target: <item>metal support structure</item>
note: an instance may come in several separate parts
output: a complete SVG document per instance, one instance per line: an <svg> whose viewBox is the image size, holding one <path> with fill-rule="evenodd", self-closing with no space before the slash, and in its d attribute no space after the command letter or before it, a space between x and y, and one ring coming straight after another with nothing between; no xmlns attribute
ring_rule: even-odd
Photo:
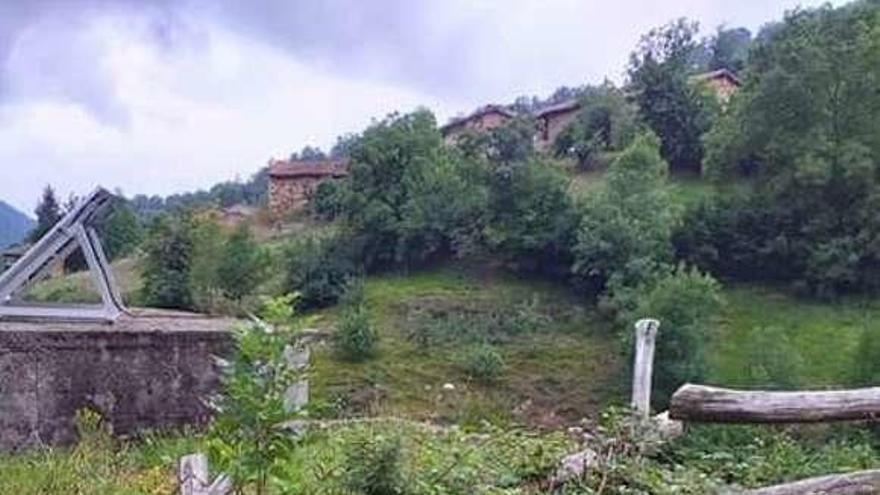
<svg viewBox="0 0 880 495"><path fill-rule="evenodd" d="M0 275L0 320L26 318L73 320L95 320L113 322L126 311L107 259L94 226L107 212L114 198L112 194L99 187L79 203L69 212L38 241L11 267ZM34 284L47 277L53 266L64 261L78 246L82 251L102 301L100 305L56 305L32 304L21 300L21 296Z"/></svg>

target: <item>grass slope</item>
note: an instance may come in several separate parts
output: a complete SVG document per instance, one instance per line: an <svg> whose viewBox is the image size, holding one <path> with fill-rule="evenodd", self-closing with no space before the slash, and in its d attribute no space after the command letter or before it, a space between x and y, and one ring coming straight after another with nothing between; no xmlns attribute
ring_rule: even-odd
<svg viewBox="0 0 880 495"><path fill-rule="evenodd" d="M521 422L541 426L557 426L592 414L614 397L622 369L615 342L600 323L561 288L489 272L481 274L462 267L441 269L407 276L393 275L369 278L364 291L371 316L381 338L378 357L362 363L341 363L329 347L318 349L314 356L313 390L317 401L352 414L390 414L437 421L473 424L486 420L495 423ZM462 358L484 338L492 341L506 362L501 376L488 383L470 379L463 369ZM514 329L489 335L472 335L464 323L456 327L457 315L469 314L478 327L481 319L523 322ZM419 332L440 332L440 342L425 343ZM336 313L331 311L314 316L322 324L331 325ZM439 328L426 325L422 319L428 313ZM452 384L454 390L444 390L444 384Z"/></svg>

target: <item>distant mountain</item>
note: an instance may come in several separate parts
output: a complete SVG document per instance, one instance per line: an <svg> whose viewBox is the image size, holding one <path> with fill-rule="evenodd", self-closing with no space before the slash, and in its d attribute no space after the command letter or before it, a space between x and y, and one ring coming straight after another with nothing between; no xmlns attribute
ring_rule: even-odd
<svg viewBox="0 0 880 495"><path fill-rule="evenodd" d="M19 242L23 240L34 225L34 221L22 213L6 203L0 200L0 249Z"/></svg>

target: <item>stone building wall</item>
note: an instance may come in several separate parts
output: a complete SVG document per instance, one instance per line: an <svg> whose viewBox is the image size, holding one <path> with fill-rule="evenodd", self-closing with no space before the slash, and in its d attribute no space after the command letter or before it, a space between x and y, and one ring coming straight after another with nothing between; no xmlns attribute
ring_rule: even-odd
<svg viewBox="0 0 880 495"><path fill-rule="evenodd" d="M271 213L277 218L282 217L288 212L302 208L312 197L317 187L322 181L331 179L331 177L302 176L300 177L273 177L270 179L269 192L269 205Z"/></svg>
<svg viewBox="0 0 880 495"><path fill-rule="evenodd" d="M567 111L551 114L540 120L540 128L536 136L535 146L538 151L546 151L551 149L555 142L557 137L570 125L575 121L581 108L579 107Z"/></svg>
<svg viewBox="0 0 880 495"><path fill-rule="evenodd" d="M115 434L130 434L142 429L201 423L210 418L210 411L203 401L218 391L219 377L214 358L231 352L233 344L228 331L234 324L233 320L202 318L153 318L122 320L113 325L60 323L0 323L0 450L15 450L34 445L67 443L75 440L75 412L82 408L94 409L106 419Z"/></svg>

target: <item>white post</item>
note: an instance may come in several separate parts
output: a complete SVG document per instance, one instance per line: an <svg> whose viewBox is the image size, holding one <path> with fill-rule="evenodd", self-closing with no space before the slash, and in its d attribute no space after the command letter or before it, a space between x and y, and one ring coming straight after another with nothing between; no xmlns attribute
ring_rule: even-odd
<svg viewBox="0 0 880 495"><path fill-rule="evenodd" d="M180 487L180 495L228 495L232 490L232 485L231 481L227 476L222 474L215 479L213 483L210 482L207 457L203 454L197 453L184 456L180 459L178 480Z"/></svg>
<svg viewBox="0 0 880 495"><path fill-rule="evenodd" d="M642 319L635 323L635 354L632 391L632 406L640 418L647 419L650 413L650 399L652 384L652 374L656 337L660 322L653 319Z"/></svg>

